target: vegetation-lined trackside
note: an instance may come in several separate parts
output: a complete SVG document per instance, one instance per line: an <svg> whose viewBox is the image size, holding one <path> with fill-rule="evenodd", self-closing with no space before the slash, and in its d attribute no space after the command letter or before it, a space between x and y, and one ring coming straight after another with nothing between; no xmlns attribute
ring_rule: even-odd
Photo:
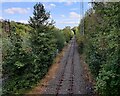
<svg viewBox="0 0 120 96"><path fill-rule="evenodd" d="M65 8L65 13L64 11L61 15L59 10L58 9L63 7L62 3L56 4L47 4L50 6L47 6L41 3L36 3L34 6L33 15L29 19L28 24L7 20L0 19L0 42L2 46L2 59L0 58L0 62L2 60L2 68L0 68L0 73L2 70L2 80L0 77L0 86L3 80L2 86L3 96L13 96L13 94L17 94L19 96L23 96L23 94L32 95L31 93L36 94L54 94L57 96L60 94L65 94L72 95L77 94L95 96L120 96L120 2L91 2L92 6L87 9L90 9L85 12L87 6L83 12L82 20L81 18L81 14L75 13L79 11L79 6L74 6L77 8L73 8L71 1L70 4L65 4L69 8ZM5 7L4 14L11 14L12 17L16 11L16 13L28 13L32 11L27 7L34 3L30 2L28 6L22 6L22 8L8 8L9 6L6 7L7 3L2 5L6 6ZM62 16L56 19L56 21L61 21L54 26L55 21L50 19L56 16ZM80 24L75 27L69 27L77 23L76 18L80 18ZM59 29L55 26L63 27L65 24L70 24L70 26L68 25L62 29ZM52 12L53 16L50 16L50 12L45 11L50 8ZM49 72L54 72L55 73L50 75ZM64 22L60 19L64 17ZM83 4L82 9L85 3L84 2L80 3ZM43 79L44 83L40 83ZM55 10L51 9L53 6ZM55 15L57 11L59 14ZM77 5L79 3L73 3ZM20 10L18 12L15 10ZM18 15L14 17L19 17ZM69 23L69 18L71 20ZM14 13L11 10L15 11ZM61 54L60 56L57 54ZM58 57L56 60L56 56ZM24 12L20 11L23 10ZM66 13L69 12L69 14ZM0 49L1 52L1 46Z"/></svg>
<svg viewBox="0 0 120 96"><path fill-rule="evenodd" d="M2 21L0 22L3 26L2 25L3 33L3 39L2 37L3 45L3 52L2 50L3 56L3 93L6 94L20 93L24 93L25 90L30 88L33 86L47 73L48 69L51 65L57 53L61 51L65 44L67 44L69 42L70 38L69 34L71 34L71 30L69 29L68 31L60 30L54 27L54 23L53 21L49 22L50 14L48 11L47 13L45 9L43 5L44 4L38 3L34 6L34 10L32 18L31 16L30 19L29 24L24 24L17 22L12 21L6 22L8 21Z"/></svg>
<svg viewBox="0 0 120 96"><path fill-rule="evenodd" d="M80 65L80 61L79 54L77 48L78 48L75 37L74 37L69 44L69 45L63 57L60 61L59 68L54 77L54 78L49 81L45 86L46 86L42 93L46 95L47 94L54 95L58 96L62 94L73 95L80 94L78 95L83 95L83 94L92 96L94 95L92 87L93 86L89 86L89 84L86 79L85 81L85 76L83 74L83 68L81 63ZM37 91L38 93L40 89L38 88L37 88L38 89L33 92L35 93Z"/></svg>
<svg viewBox="0 0 120 96"><path fill-rule="evenodd" d="M95 87L96 91L100 93L100 96L118 96L120 93L120 62L120 38L120 2L116 2L112 3L108 2L105 3L101 2L94 2L96 3L92 3L93 7L93 8L87 11L84 18L81 21L79 28L84 24L84 37L82 34L81 36L76 39L78 39L80 51L83 50L83 54L84 54L86 58L86 62L88 63L92 73L93 73L96 83ZM84 22L84 23L82 22L83 20ZM82 29L81 32L83 31ZM82 48L84 49L81 49Z"/></svg>

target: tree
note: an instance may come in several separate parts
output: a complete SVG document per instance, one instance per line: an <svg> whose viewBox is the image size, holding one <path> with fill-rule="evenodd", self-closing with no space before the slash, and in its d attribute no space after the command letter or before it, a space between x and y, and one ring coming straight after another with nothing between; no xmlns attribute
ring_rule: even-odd
<svg viewBox="0 0 120 96"><path fill-rule="evenodd" d="M34 59L33 66L34 64L33 71L33 72L35 76L36 81L42 78L46 73L53 60L54 57L57 49L56 46L56 42L55 38L53 34L52 27L51 28L52 24L53 23L49 23L49 20L50 14L48 11L47 13L43 5L44 4L39 3L37 3L34 7L33 17L30 17L30 22L29 20L30 25L33 29L31 33L31 39L30 37L32 52Z"/></svg>
<svg viewBox="0 0 120 96"><path fill-rule="evenodd" d="M43 25L48 25L48 19L50 18L50 14L48 11L47 13L45 9L43 5L44 4L38 3L34 6L34 10L33 15L35 16L31 17L30 16L30 21L29 22L31 27L35 29L38 28Z"/></svg>
<svg viewBox="0 0 120 96"><path fill-rule="evenodd" d="M120 18L120 12L119 14L120 8L120 2L115 3L117 2L112 3L108 2L102 3L104 2L93 2L93 6L94 12L93 12L89 10L88 11L83 19L84 20L85 30L84 29L85 33L85 43L84 41L85 49L84 53L86 56L86 60L90 67L91 71L93 74L96 80L96 84L95 87L98 92L99 92L101 96L118 96L120 93L120 73L119 60L120 54L119 56L120 50L119 45L120 45L118 41L119 41L120 33L119 35L120 29L120 22L119 24ZM81 22L79 26L82 26Z"/></svg>
<svg viewBox="0 0 120 96"><path fill-rule="evenodd" d="M63 31L63 32L65 36L65 37L67 44L72 37L72 32L70 27L68 26L64 28Z"/></svg>
<svg viewBox="0 0 120 96"><path fill-rule="evenodd" d="M61 51L65 44L65 37L62 31L62 30L55 28L53 30L56 41L56 43L58 51Z"/></svg>
<svg viewBox="0 0 120 96"><path fill-rule="evenodd" d="M80 33L77 26L76 26L72 28L72 30L74 33L74 35L80 34Z"/></svg>
<svg viewBox="0 0 120 96"><path fill-rule="evenodd" d="M6 78L3 83L3 92L4 94L11 93L16 93L21 91L19 90L21 90L25 87L31 86L30 85L30 84L25 82L30 82L30 80L26 81L27 78L28 80L28 75L26 75L30 72L28 71L31 71L28 66L32 65L31 64L31 59L32 59L29 53L24 50L22 45L23 41L21 37L16 31L17 30L13 30L10 35L9 38L11 46L11 48L10 46L8 50L7 48L7 54L4 56L3 61L3 74L4 78Z"/></svg>

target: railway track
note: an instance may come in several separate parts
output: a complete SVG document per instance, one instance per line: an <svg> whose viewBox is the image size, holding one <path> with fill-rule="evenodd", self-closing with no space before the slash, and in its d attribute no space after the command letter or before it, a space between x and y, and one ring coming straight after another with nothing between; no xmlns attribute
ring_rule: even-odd
<svg viewBox="0 0 120 96"><path fill-rule="evenodd" d="M62 94L68 94L70 96L77 94L88 94L87 91L88 91L86 85L85 81L83 77L83 69L81 63L80 65L80 60L78 51L76 42L75 37L71 40L71 41L68 48L65 53L64 57L62 58L60 62L60 66L57 73L56 74L54 78L50 81L49 82L43 93L44 94L52 94L56 96L58 96Z"/></svg>
<svg viewBox="0 0 120 96"><path fill-rule="evenodd" d="M69 49L67 58L65 62L64 68L62 72L62 74L59 79L59 82L56 89L56 96L60 95L59 94L59 92L61 88L63 82L64 82L63 78L64 80L65 74L65 70L68 63L69 65L69 62L68 62L71 57L72 59L71 68L71 72L69 80L70 84L68 91L68 94L72 94L73 92L72 91L73 85L73 81L74 67L73 63L74 61L73 62L74 57L73 59L74 55L74 50L73 52L74 48L74 45L75 41L73 40L72 39L71 44L70 49Z"/></svg>
<svg viewBox="0 0 120 96"><path fill-rule="evenodd" d="M73 94L73 90L74 82L73 83L74 79L74 56L75 44L75 39L73 43L73 48L72 59L71 68L71 72L69 82L70 80L70 85L68 90L69 90L68 94L72 95Z"/></svg>

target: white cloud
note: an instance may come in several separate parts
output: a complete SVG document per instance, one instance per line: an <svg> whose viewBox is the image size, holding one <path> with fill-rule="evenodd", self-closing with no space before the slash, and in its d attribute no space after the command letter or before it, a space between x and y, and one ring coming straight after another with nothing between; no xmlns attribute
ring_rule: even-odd
<svg viewBox="0 0 120 96"><path fill-rule="evenodd" d="M18 22L25 23L23 24L28 24L28 21L26 20L15 20Z"/></svg>
<svg viewBox="0 0 120 96"><path fill-rule="evenodd" d="M52 3L50 4L43 4L45 8L51 10L51 9L56 7L56 5Z"/></svg>
<svg viewBox="0 0 120 96"><path fill-rule="evenodd" d="M56 2L56 0L0 0L3 2ZM57 2L69 2L67 1L72 2L90 2L93 0L61 0L57 0ZM93 1L98 2L104 2L102 1L107 2L119 2L120 0L94 0ZM0 3L1 3L1 2L0 1Z"/></svg>
<svg viewBox="0 0 120 96"><path fill-rule="evenodd" d="M64 18L65 16L66 15L62 15L60 16Z"/></svg>
<svg viewBox="0 0 120 96"><path fill-rule="evenodd" d="M88 5L91 9L92 6L91 2L90 4L89 2Z"/></svg>
<svg viewBox="0 0 120 96"><path fill-rule="evenodd" d="M54 4L50 4L51 7L56 7L56 5Z"/></svg>
<svg viewBox="0 0 120 96"><path fill-rule="evenodd" d="M77 26L79 24L80 20L82 17L83 16L75 12L71 12L70 11L69 16L66 16L63 14L60 16L63 17L62 19L57 21L58 24L69 25L67 26L72 26L76 25Z"/></svg>
<svg viewBox="0 0 120 96"><path fill-rule="evenodd" d="M45 7L46 7L44 3L43 5Z"/></svg>
<svg viewBox="0 0 120 96"><path fill-rule="evenodd" d="M50 13L50 18L53 19L53 17Z"/></svg>
<svg viewBox="0 0 120 96"><path fill-rule="evenodd" d="M82 16L81 15L76 13L77 12L70 12L70 18L77 18L78 19L79 17L79 20Z"/></svg>
<svg viewBox="0 0 120 96"><path fill-rule="evenodd" d="M60 24L79 24L79 22L71 21L64 21L60 22Z"/></svg>
<svg viewBox="0 0 120 96"><path fill-rule="evenodd" d="M69 1L67 1L65 5L69 5L67 6L72 5L73 2Z"/></svg>
<svg viewBox="0 0 120 96"><path fill-rule="evenodd" d="M2 15L1 17L0 15L0 19L3 19Z"/></svg>
<svg viewBox="0 0 120 96"><path fill-rule="evenodd" d="M29 10L30 10L30 8L26 8Z"/></svg>
<svg viewBox="0 0 120 96"><path fill-rule="evenodd" d="M9 8L4 10L4 12L11 14L19 13L20 14L25 14L29 12L30 8L25 8L13 7L14 8Z"/></svg>
<svg viewBox="0 0 120 96"><path fill-rule="evenodd" d="M71 8L70 10L74 11L78 10L78 8Z"/></svg>

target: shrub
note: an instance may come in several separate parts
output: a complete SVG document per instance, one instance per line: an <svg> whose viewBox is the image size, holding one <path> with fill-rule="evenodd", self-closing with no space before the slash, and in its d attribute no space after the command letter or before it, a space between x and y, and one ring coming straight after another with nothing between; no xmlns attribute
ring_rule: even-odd
<svg viewBox="0 0 120 96"><path fill-rule="evenodd" d="M120 33L119 35L120 29L120 23L119 25L120 15L119 13L120 9L120 1L119 3L113 2L115 3L105 2L107 3L99 2L94 2L93 5L94 13L92 9L89 9L86 13L84 19L83 17L84 23L84 33L85 39L84 48L84 53L86 56L86 60L90 67L91 71L94 75L95 77L96 83L95 87L97 91L102 95L100 96L118 96L120 93L120 69L119 65L120 59L119 61L120 55L119 41ZM82 21L79 26L80 29L82 25Z"/></svg>
<svg viewBox="0 0 120 96"><path fill-rule="evenodd" d="M66 27L62 30L64 34L66 43L68 43L72 37L73 35L73 34L69 26Z"/></svg>
<svg viewBox="0 0 120 96"><path fill-rule="evenodd" d="M85 44L84 40L84 36L78 34L77 36L76 34L76 40L78 45L78 49L80 54L83 54L84 46L84 42Z"/></svg>
<svg viewBox="0 0 120 96"><path fill-rule="evenodd" d="M54 35L56 40L57 48L60 52L61 51L65 44L65 37L62 31L58 29L54 30L56 29L52 30L54 31Z"/></svg>
<svg viewBox="0 0 120 96"><path fill-rule="evenodd" d="M12 44L12 48L8 50L7 55L3 58L3 74L4 74L5 78L8 78L6 80L4 80L5 82L3 83L3 93L16 93L16 92L19 92L21 90L25 88L23 87L24 86L23 83L20 83L20 82L24 82L26 84L26 88L28 85L29 87L32 86L29 84L30 83L30 81L26 81L26 82L24 80L26 80L28 78L28 76L25 77L24 76L27 75L28 70L30 70L28 66L30 66L32 63L31 63L32 58L31 57L30 54L25 52L25 50L22 48L22 40L21 37L19 36L20 35L14 32L12 32L12 35L10 36L10 39L12 42L11 43ZM29 82L26 84L26 82ZM13 38L15 38L13 39ZM22 86L20 87L20 86ZM7 76L6 76L7 75ZM23 77L24 77L24 78ZM22 88L21 87L22 87ZM19 91L18 90L19 90Z"/></svg>
<svg viewBox="0 0 120 96"><path fill-rule="evenodd" d="M22 24L22 25L14 22L14 24L12 21L12 26L14 26L14 30L11 30L11 31L8 37L6 36L8 39L6 40L9 40L11 46L5 50L6 54L4 55L3 62L3 69L4 79L5 79L3 83L3 92L4 94L13 93L11 94L17 93L21 93L23 94L25 90L26 89L30 88L35 84L47 73L48 69L52 63L54 56L55 58L56 49L57 51L56 39L53 32L51 23L48 24L48 21L47 23L48 25L45 24L45 26L43 23L47 21L49 16L49 14L45 12L45 10L42 4L41 3L39 4L37 3L34 8L36 9L34 10L41 11L42 15L47 15L42 17L46 21L40 22L43 24L38 23L37 24L39 25L34 25L34 22L30 21L32 22L30 23L33 27L28 31L31 31L30 34L20 34L23 29L24 31L24 27L27 28L27 25ZM36 10L39 8L35 8L38 7L42 8L42 10ZM30 17L32 18L30 19L34 21L34 17ZM25 46L25 43L27 43L27 46ZM2 45L6 45L8 44L4 44ZM37 16L40 17L41 19L41 16ZM24 37L24 38L22 37L23 35ZM5 46L4 46L5 48L7 47ZM35 20L38 21L40 20ZM20 26L20 30L19 28ZM5 41L4 43L6 43ZM29 45L28 43L29 41Z"/></svg>

